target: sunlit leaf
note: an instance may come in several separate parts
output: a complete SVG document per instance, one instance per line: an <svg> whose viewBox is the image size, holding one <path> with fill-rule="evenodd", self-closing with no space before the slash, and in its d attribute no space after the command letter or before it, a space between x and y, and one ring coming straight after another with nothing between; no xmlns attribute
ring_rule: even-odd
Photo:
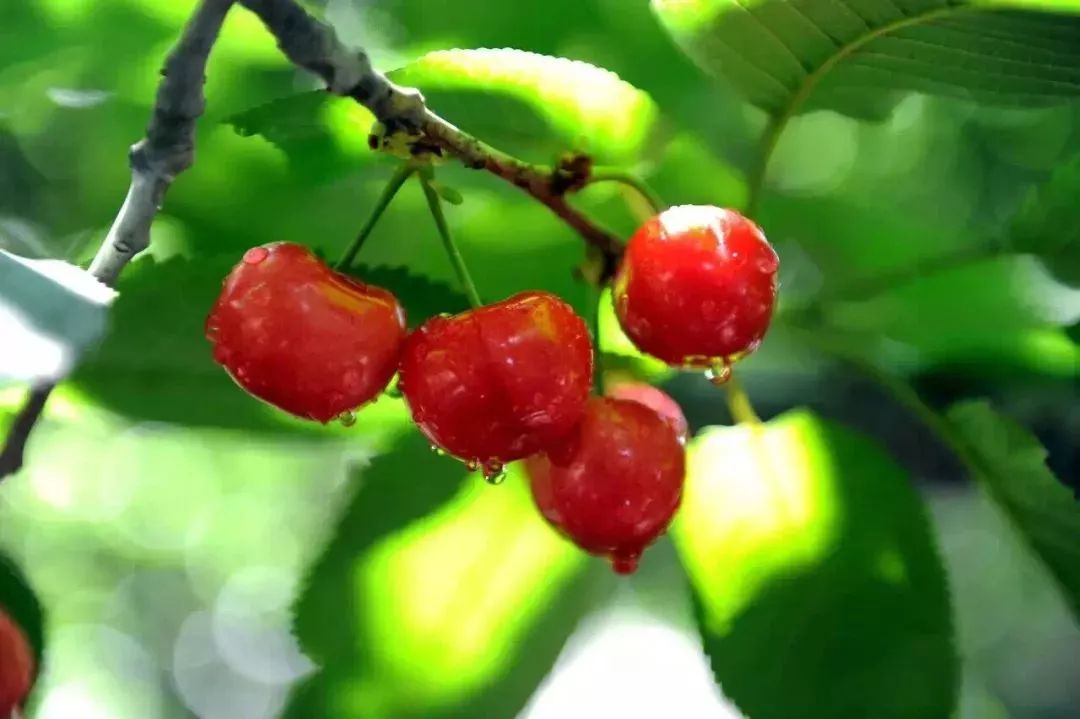
<svg viewBox="0 0 1080 719"><path fill-rule="evenodd" d="M322 669L293 695L288 716L356 716L371 719L415 717L514 717L545 674L609 571L556 536L535 510L523 477L514 469L500 487L487 486L477 474L467 476L461 464L430 451L419 434L408 434L391 453L378 457L360 476L360 488L313 572L297 607L296 630L304 649Z"/></svg>
<svg viewBox="0 0 1080 719"><path fill-rule="evenodd" d="M805 109L827 108L861 117L880 117L903 92L912 91L969 98L986 103L1027 106L1064 101L1080 95L1080 17L1039 11L1077 11L1080 4L1072 0L928 0L652 0L653 8L681 46L706 70L731 82L754 104L784 119Z"/></svg>
<svg viewBox="0 0 1080 719"><path fill-rule="evenodd" d="M969 449L990 495L1011 519L1020 532L1058 581L1073 612L1080 616L1080 498L1055 477L1046 464L1046 449L1023 426L996 412L986 401L970 401L952 406L947 416Z"/></svg>
<svg viewBox="0 0 1080 719"><path fill-rule="evenodd" d="M721 689L749 716L759 719L802 717L946 717L955 703L957 675L950 605L943 571L922 503L902 470L866 438L797 410L760 427L712 428L697 437L691 444L686 494L672 533L694 589L705 646Z"/></svg>

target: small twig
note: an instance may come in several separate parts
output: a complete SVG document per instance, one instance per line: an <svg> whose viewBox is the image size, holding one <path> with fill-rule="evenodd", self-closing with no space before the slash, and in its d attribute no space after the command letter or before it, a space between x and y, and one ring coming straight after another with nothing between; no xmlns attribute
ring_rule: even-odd
<svg viewBox="0 0 1080 719"><path fill-rule="evenodd" d="M9 429L5 443L0 453L0 478L13 474L23 466L25 447L30 434L40 417L54 385L46 384L32 389L26 400Z"/></svg>
<svg viewBox="0 0 1080 719"><path fill-rule="evenodd" d="M169 187L177 175L190 167L194 158L194 127L205 106L203 88L207 59L233 0L202 0L164 64L152 114L145 137L131 148L129 158L132 176L127 195L107 235L89 268L91 274L106 285L114 286L122 270L135 255L149 246L151 225ZM33 389L10 429L0 459L0 479L18 471L22 467L26 444L54 385L43 385Z"/></svg>
<svg viewBox="0 0 1080 719"><path fill-rule="evenodd" d="M649 208L653 214L660 214L667 206L656 192L649 185L636 175L621 170L604 168L593 171L589 176L586 183L590 185L605 182L612 182L620 184L636 193Z"/></svg>
<svg viewBox="0 0 1080 719"><path fill-rule="evenodd" d="M314 73L326 82L329 92L352 98L370 110L390 134L399 130L413 134L418 138L417 146L429 148L457 158L467 167L484 170L519 188L547 207L605 257L607 269L612 270L622 251L622 239L596 223L568 203L565 194L568 189L551 169L525 163L478 140L430 110L418 90L398 86L372 67L368 56L361 50L350 51L343 46L330 26L312 17L293 0L237 0L256 14L277 39L280 48L293 63Z"/></svg>

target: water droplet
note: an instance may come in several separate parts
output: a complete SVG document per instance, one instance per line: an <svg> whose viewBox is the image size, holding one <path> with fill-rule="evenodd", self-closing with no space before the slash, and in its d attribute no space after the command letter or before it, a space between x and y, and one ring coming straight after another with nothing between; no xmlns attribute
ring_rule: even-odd
<svg viewBox="0 0 1080 719"><path fill-rule="evenodd" d="M344 412L337 417L337 420L342 426L347 428L355 425L357 420L356 413L350 410Z"/></svg>
<svg viewBox="0 0 1080 719"><path fill-rule="evenodd" d="M474 459L475 460L468 460L465 464L466 470L470 472L474 472L481 468L481 464L479 461Z"/></svg>
<svg viewBox="0 0 1080 719"><path fill-rule="evenodd" d="M447 452L440 447L434 444L430 444L430 450L438 456L445 456Z"/></svg>
<svg viewBox="0 0 1080 719"><path fill-rule="evenodd" d="M243 261L245 264L254 265L258 264L265 260L270 254L269 249L260 246L247 250L243 256Z"/></svg>
<svg viewBox="0 0 1080 719"><path fill-rule="evenodd" d="M640 551L625 551L613 553L609 558L612 568L617 574L624 575L628 575L633 573L637 570L641 556Z"/></svg>
<svg viewBox="0 0 1080 719"><path fill-rule="evenodd" d="M714 385L719 386L726 384L730 380L732 373L732 369L731 360L724 358L715 362L705 373L706 379Z"/></svg>
<svg viewBox="0 0 1080 719"><path fill-rule="evenodd" d="M498 485L506 478L506 472L503 463L497 460L489 460L483 464L482 471L485 480L492 485Z"/></svg>

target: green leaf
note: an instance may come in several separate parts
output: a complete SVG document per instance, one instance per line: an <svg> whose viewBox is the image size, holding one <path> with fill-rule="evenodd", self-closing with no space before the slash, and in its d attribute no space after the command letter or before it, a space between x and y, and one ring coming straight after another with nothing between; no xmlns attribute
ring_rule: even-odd
<svg viewBox="0 0 1080 719"><path fill-rule="evenodd" d="M687 53L711 74L727 79L754 104L784 121L804 110L826 108L864 118L882 117L902 93L912 91L969 98L992 104L1030 106L1070 100L1080 94L1080 18L1039 10L1080 10L1076 0L685 0L651 0L655 12Z"/></svg>
<svg viewBox="0 0 1080 719"><path fill-rule="evenodd" d="M660 113L650 97L609 71L584 62L510 49L456 49L432 52L390 74L396 82L422 89L430 107L467 131L504 150L541 162L550 162L560 152L571 149L589 153L599 162L618 164L635 162L647 150Z"/></svg>
<svg viewBox="0 0 1080 719"><path fill-rule="evenodd" d="M444 313L455 314L469 309L469 303L464 294L445 283L415 274L405 267L374 266L361 265L347 273L367 283L379 286L391 291L404 306L410 327L417 326L430 317Z"/></svg>
<svg viewBox="0 0 1080 719"><path fill-rule="evenodd" d="M307 588L297 604L295 628L303 649L323 668L293 694L286 717L354 716L366 719L515 716L551 666L574 627L610 574L598 561L592 562L553 533L536 512L524 476L514 468L501 486L490 487L475 474L467 475L460 463L430 451L418 433L409 432L392 452L378 457L360 475L360 488L341 520L331 542L309 576Z"/></svg>
<svg viewBox="0 0 1080 719"><path fill-rule="evenodd" d="M946 416L968 449L988 492L1009 517L1059 583L1073 612L1080 616L1080 500L1046 467L1046 449L1022 426L998 413L986 401L969 401L952 406Z"/></svg>
<svg viewBox="0 0 1080 719"><path fill-rule="evenodd" d="M24 575L10 559L0 553L0 610L4 611L21 630L29 643L34 655L36 673L40 673L43 665L44 649L44 614L35 594Z"/></svg>
<svg viewBox="0 0 1080 719"><path fill-rule="evenodd" d="M1012 223L1010 237L1012 246L1019 251L1038 255L1052 274L1058 279L1074 286L1080 286L1080 209L1076 200L1080 193L1080 156L1076 156L1057 166L1046 182L1029 190Z"/></svg>
<svg viewBox="0 0 1080 719"><path fill-rule="evenodd" d="M705 648L722 691L753 719L877 717L882 718L947 717L955 704L958 674L946 580L923 505L905 473L873 443L853 432L820 420L806 411L792 411L760 427L709 428L690 444L686 495L672 532L694 591Z"/></svg>

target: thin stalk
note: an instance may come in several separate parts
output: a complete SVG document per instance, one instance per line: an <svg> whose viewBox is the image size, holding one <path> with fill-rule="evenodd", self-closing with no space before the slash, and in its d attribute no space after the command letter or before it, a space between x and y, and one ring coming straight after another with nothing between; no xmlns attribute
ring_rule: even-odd
<svg viewBox="0 0 1080 719"><path fill-rule="evenodd" d="M432 184L432 173L430 168L424 168L419 175L422 187L445 250L461 285L472 307L478 307L482 305L479 295L463 258L452 236L443 211L441 199Z"/></svg>
<svg viewBox="0 0 1080 719"><path fill-rule="evenodd" d="M586 182L587 185L595 184L603 182L613 182L618 183L636 192L651 209L654 215L660 212L667 206L656 192L643 180L635 175L624 171L612 169L600 169L592 172Z"/></svg>
<svg viewBox="0 0 1080 719"><path fill-rule="evenodd" d="M748 395L733 372L724 385L726 393L728 408L734 420L739 424L744 424L752 426L761 424L761 420L753 407Z"/></svg>
<svg viewBox="0 0 1080 719"><path fill-rule="evenodd" d="M358 234L337 263L334 268L340 271L349 269L366 240L398 192L407 180L417 169L415 165L410 162L405 162L398 167L387 183L371 212Z"/></svg>

